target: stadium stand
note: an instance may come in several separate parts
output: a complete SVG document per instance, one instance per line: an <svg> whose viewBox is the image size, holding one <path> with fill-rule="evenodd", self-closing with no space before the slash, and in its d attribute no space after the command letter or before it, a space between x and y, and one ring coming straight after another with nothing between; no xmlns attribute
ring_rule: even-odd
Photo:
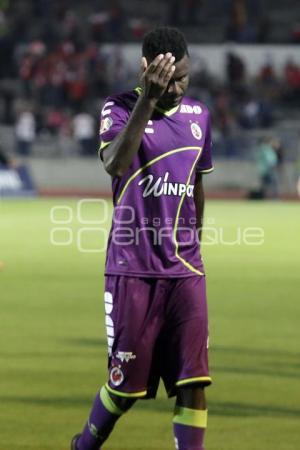
<svg viewBox="0 0 300 450"><path fill-rule="evenodd" d="M2 0L0 4L0 58L5 64L0 64L0 121L2 144L9 153L29 154L41 157L88 155L94 154L97 147L98 119L102 103L108 93L131 88L136 81L136 67L127 63L137 57L122 44L140 43L144 32L158 24L169 24L181 27L191 44L209 45L223 43L224 58L220 77L207 63L207 59L199 57L194 65L190 94L205 101L213 112L215 155L225 158L253 159L253 149L260 138L266 134L279 136L284 143L284 159L292 161L297 157L299 146L300 63L287 53L281 66L276 65L267 47L264 51L264 62L258 65L255 73L249 70L249 55L236 52L231 43L243 44L289 44L292 50L299 39L300 5L298 1L288 0L283 3L278 0L199 0L169 1L147 0L91 1L83 3L77 0L36 0L20 1ZM76 117L84 113L90 137L84 143L75 131ZM17 137L20 130L30 137L30 142ZM202 47L206 58L210 47Z"/></svg>

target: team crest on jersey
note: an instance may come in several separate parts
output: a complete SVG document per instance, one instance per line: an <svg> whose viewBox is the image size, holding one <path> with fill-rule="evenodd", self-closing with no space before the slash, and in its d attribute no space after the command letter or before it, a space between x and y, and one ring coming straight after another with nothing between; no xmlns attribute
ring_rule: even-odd
<svg viewBox="0 0 300 450"><path fill-rule="evenodd" d="M116 367L113 367L110 373L110 379L111 383L115 386L120 386L124 380L124 375L120 367L114 366Z"/></svg>
<svg viewBox="0 0 300 450"><path fill-rule="evenodd" d="M113 121L111 117L106 117L101 120L100 133L100 134L104 133L110 129L113 124Z"/></svg>
<svg viewBox="0 0 300 450"><path fill-rule="evenodd" d="M202 131L198 123L193 122L192 124L191 122L191 131L195 139L200 140L201 140L202 136Z"/></svg>

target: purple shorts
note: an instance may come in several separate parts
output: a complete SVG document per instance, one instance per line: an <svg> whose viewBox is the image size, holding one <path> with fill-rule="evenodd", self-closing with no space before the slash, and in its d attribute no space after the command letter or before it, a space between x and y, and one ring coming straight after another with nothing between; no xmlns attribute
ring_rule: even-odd
<svg viewBox="0 0 300 450"><path fill-rule="evenodd" d="M175 395L177 387L196 383L207 385L211 383L208 370L208 324L205 280L205 276L194 276L174 279L142 278L112 275L107 275L105 279L105 318L108 342L109 358L108 362L109 374L109 380L106 386L110 392L126 397L141 397L150 398L155 397L160 378L162 378L169 396Z"/></svg>

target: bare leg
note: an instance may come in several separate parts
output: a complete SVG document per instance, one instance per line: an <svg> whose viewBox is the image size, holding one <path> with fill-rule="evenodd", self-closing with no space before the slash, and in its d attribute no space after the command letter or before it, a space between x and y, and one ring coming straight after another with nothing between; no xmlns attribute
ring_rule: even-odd
<svg viewBox="0 0 300 450"><path fill-rule="evenodd" d="M205 431L207 422L207 415L205 394L204 390L204 386L195 385L193 386L183 387L178 389L177 397L173 421L174 427L175 445L177 450L204 450L203 444Z"/></svg>

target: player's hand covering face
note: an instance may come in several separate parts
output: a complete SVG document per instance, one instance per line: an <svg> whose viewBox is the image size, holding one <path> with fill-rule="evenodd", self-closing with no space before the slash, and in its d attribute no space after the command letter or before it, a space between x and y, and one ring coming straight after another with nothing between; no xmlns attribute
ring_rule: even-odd
<svg viewBox="0 0 300 450"><path fill-rule="evenodd" d="M144 56L142 59L142 65L141 86L143 91L143 95L147 98L156 101L159 106L165 109L169 109L178 105L181 101L188 87L189 75L189 63L188 56L184 56L179 62L175 62L175 59L170 52L164 55L160 54L149 64Z"/></svg>

